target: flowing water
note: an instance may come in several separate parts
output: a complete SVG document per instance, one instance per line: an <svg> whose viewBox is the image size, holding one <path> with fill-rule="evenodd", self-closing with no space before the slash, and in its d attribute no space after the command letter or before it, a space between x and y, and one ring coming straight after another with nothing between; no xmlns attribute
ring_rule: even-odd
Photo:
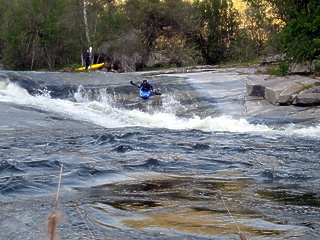
<svg viewBox="0 0 320 240"><path fill-rule="evenodd" d="M46 235L48 215L54 207L61 165L63 169L59 203L59 209L61 217L57 230L60 239L238 239L238 232L242 231L248 239L319 239L320 211L319 162L320 140L319 107L306 108L272 106L262 100L250 99L246 94L245 83L263 77L254 74L255 69L212 69L201 73L166 75L151 73L120 74L99 72L85 73L28 72L0 71L0 207L0 239L40 239ZM162 95L143 100L138 97L138 89L129 84L130 80L139 81L146 76Z"/></svg>

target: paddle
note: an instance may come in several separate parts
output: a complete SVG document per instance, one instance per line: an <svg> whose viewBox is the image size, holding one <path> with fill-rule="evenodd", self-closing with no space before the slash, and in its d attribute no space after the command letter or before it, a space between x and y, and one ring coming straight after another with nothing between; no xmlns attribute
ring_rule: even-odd
<svg viewBox="0 0 320 240"><path fill-rule="evenodd" d="M89 47L90 60L90 64L89 68L90 68L93 62L92 53L92 47Z"/></svg>
<svg viewBox="0 0 320 240"><path fill-rule="evenodd" d="M133 81L131 79L130 84L134 86L139 87L139 85Z"/></svg>
<svg viewBox="0 0 320 240"><path fill-rule="evenodd" d="M130 81L130 84L134 86L139 87L139 84L135 83L134 81ZM157 95L161 95L161 93L153 91L154 94Z"/></svg>

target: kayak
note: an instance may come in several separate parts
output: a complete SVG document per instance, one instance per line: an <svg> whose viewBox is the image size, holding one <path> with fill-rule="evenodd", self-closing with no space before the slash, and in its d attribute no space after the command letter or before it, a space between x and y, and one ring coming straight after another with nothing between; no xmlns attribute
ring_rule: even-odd
<svg viewBox="0 0 320 240"><path fill-rule="evenodd" d="M130 81L130 84L134 86L139 88L140 89L139 93L140 97L144 99L148 99L150 96L154 94L155 95L161 95L161 93L154 91L153 92L149 91L144 91L140 88L139 84L135 83L134 81Z"/></svg>
<svg viewBox="0 0 320 240"><path fill-rule="evenodd" d="M93 69L98 69L104 66L104 63L100 63L98 64L94 64L88 67L90 68L87 68L92 70ZM76 71L85 71L86 70L85 67L80 67L82 68L77 68Z"/></svg>
<svg viewBox="0 0 320 240"><path fill-rule="evenodd" d="M140 97L144 99L148 99L151 95L151 91L142 91L140 87Z"/></svg>

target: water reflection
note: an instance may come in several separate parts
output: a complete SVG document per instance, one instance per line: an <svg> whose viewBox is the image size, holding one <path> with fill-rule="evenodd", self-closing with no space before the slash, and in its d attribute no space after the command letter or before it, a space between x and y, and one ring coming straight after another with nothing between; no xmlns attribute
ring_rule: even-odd
<svg viewBox="0 0 320 240"><path fill-rule="evenodd" d="M85 190L89 195L89 199L94 200L88 204L92 207L89 214L102 216L99 224L123 228L135 229L139 231L152 233L169 237L186 235L202 237L228 239L237 239L239 228L251 239L267 239L271 236L278 236L287 237L292 236L293 233L302 236L304 227L299 227L288 224L284 224L270 219L258 208L255 210L250 208L248 202L243 203L243 195L252 190L248 183L249 179L235 179L231 181L223 178L205 178L182 176L157 179L153 179L132 181L115 184L107 184L93 187ZM257 204L256 199L252 203ZM249 195L244 198L251 198Z"/></svg>

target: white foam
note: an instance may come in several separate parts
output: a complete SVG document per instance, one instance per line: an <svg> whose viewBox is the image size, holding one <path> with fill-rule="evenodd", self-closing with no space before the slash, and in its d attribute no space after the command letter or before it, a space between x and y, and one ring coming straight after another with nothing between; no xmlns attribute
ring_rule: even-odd
<svg viewBox="0 0 320 240"><path fill-rule="evenodd" d="M270 136L275 135L295 136L316 137L320 137L320 126L312 127L299 127L293 124L285 126L281 130L271 128L265 125L250 124L246 119L235 119L231 116L213 116L202 118L195 116L187 118L178 117L175 113L177 107L183 107L174 99L168 99L168 103L161 112L148 113L138 110L132 110L117 108L110 103L110 99L105 99L101 102L93 101L91 102L86 99L80 100L81 96L77 94L78 102L72 102L67 100L57 99L52 99L46 95L32 96L25 90L10 82L3 90L0 90L0 101L13 103L33 107L55 113L72 119L84 121L104 127L108 128L129 127L133 127L137 126L153 128L162 128L184 130L197 129L207 131L217 131L254 134L261 134Z"/></svg>

